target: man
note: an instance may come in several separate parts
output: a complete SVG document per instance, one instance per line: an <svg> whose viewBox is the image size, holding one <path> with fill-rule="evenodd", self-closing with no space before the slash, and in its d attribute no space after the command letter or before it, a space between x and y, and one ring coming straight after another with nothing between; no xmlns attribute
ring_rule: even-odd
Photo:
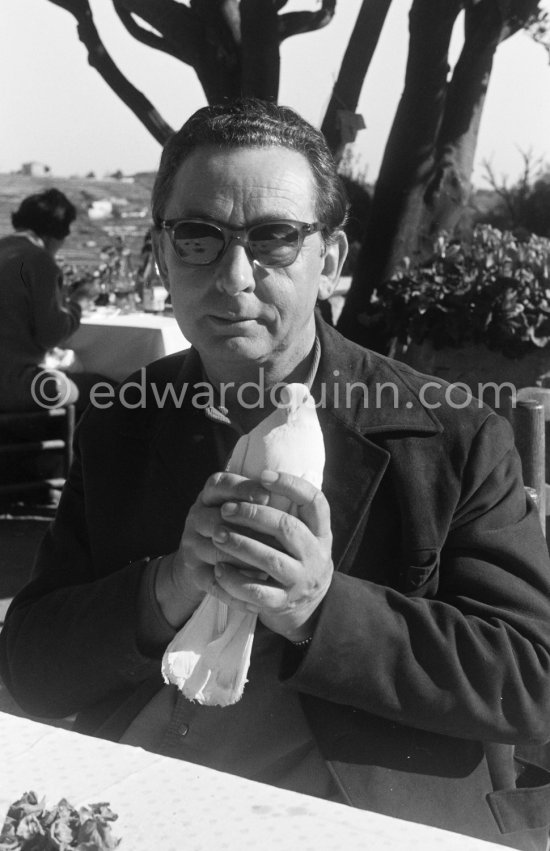
<svg viewBox="0 0 550 851"><path fill-rule="evenodd" d="M315 301L330 296L345 256L345 199L322 135L290 110L251 99L199 110L165 146L153 195L154 248L179 324L193 349L154 363L117 403L90 408L79 429L75 463L56 519L41 548L32 580L11 605L2 639L2 675L23 709L45 717L78 713L78 729L290 789L524 848L544 848L548 823L546 776L525 767L517 790L513 744L544 742L550 735L550 576L546 547L533 506L526 500L509 425L492 411L455 393L402 365L355 346L314 316ZM249 677L241 702L229 707L199 707L162 682L159 662L169 641L195 610L208 590L233 607L259 613ZM323 492L301 479L266 471L257 483L221 471L237 439L269 414L277 400L270 389L289 380L308 384L316 401L327 454ZM299 506L297 519L267 505L270 493L282 494Z"/></svg>

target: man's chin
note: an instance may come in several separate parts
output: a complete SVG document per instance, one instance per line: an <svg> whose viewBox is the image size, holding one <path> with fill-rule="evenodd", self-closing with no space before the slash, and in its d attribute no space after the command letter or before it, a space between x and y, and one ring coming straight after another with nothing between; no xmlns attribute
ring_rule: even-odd
<svg viewBox="0 0 550 851"><path fill-rule="evenodd" d="M203 343L201 347L206 357L211 359L213 354L222 362L222 360L229 362L253 362L264 357L270 349L266 342L256 337L241 335L223 336L211 339L205 344Z"/></svg>

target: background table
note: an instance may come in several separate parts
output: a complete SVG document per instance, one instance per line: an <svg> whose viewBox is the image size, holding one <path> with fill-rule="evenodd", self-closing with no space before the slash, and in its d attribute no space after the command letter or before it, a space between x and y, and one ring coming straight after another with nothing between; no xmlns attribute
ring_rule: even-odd
<svg viewBox="0 0 550 851"><path fill-rule="evenodd" d="M82 319L79 329L64 343L64 347L74 350L83 370L87 372L96 372L116 381L121 381L134 371L163 356L188 348L189 344L180 331L175 318L168 316L143 313L119 314L102 313L98 312Z"/></svg>
<svg viewBox="0 0 550 851"><path fill-rule="evenodd" d="M120 851L248 851L357 851L372 849L379 851L484 851L503 847L453 833L407 822L255 783L178 760L161 757L133 747L111 743L0 713L0 819L4 819L8 806L24 792L33 790L51 806L64 796L75 806L103 801L108 802L119 817L112 825L114 834L122 839Z"/></svg>

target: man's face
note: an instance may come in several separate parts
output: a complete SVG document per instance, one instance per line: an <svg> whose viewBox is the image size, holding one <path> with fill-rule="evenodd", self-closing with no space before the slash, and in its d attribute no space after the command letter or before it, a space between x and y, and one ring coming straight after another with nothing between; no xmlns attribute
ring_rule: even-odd
<svg viewBox="0 0 550 851"><path fill-rule="evenodd" d="M157 239L157 254L160 268L170 289L175 315L184 335L199 352L211 379L248 377L259 365L286 375L307 356L315 338L313 311L319 288L324 296L337 280L340 248L326 250L321 236L318 232L307 237L295 262L284 268L265 268L249 259L242 245L233 240L221 258L211 266L193 267L184 265L174 251L167 233L163 232ZM184 161L176 175L164 213L164 219L198 218L235 228L281 219L311 223L316 221L314 179L308 162L301 154L281 147L220 150L207 148L195 151Z"/></svg>

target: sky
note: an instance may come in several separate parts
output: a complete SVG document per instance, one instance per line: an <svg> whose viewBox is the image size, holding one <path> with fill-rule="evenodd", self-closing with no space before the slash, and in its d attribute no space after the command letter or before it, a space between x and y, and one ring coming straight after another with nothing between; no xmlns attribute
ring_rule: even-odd
<svg viewBox="0 0 550 851"><path fill-rule="evenodd" d="M126 174L157 169L160 146L88 63L85 49L78 39L74 16L46 0L2 0L2 27L0 31L0 62L2 131L0 135L0 174L18 170L23 162L36 161L49 165L54 176L84 175L93 170L98 177L120 170ZM484 162L489 161L497 176L512 182L521 174L523 151L550 163L550 68L547 52L520 32L502 44L497 51L481 126L473 178L476 185L486 186ZM172 127L179 127L188 115L207 102L193 70L172 58L139 44L127 34L108 0L90 0L94 18L107 50L131 82L144 92ZM339 0L333 22L322 30L286 40L282 46L282 69L279 101L293 107L316 126L320 125L361 0ZM359 133L354 147L357 165L370 183L376 179L390 127L402 91L406 59L409 0L394 0L364 85L358 109L368 126ZM285 11L316 7L316 0L289 0ZM451 62L455 60L460 47L461 33L456 27Z"/></svg>

